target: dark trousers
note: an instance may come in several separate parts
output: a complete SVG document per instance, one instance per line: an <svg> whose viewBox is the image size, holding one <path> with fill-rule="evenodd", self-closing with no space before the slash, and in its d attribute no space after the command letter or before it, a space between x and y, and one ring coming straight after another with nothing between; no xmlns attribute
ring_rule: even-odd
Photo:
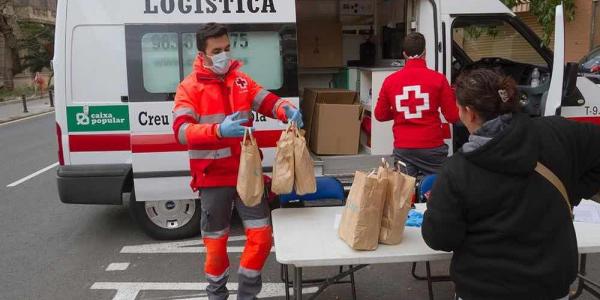
<svg viewBox="0 0 600 300"><path fill-rule="evenodd" d="M395 149L393 154L396 166L403 172L410 176L416 177L421 174L425 176L438 173L443 163L447 160L449 147L445 144L439 147L428 149ZM397 165L399 161L403 162L406 166L406 168Z"/></svg>

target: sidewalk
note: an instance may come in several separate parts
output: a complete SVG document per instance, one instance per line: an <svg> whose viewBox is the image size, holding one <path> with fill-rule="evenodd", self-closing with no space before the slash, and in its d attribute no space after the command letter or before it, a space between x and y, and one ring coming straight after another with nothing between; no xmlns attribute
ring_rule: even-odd
<svg viewBox="0 0 600 300"><path fill-rule="evenodd" d="M0 102L0 124L19 119L37 115L55 110L50 105L49 98L44 98L33 100L27 100L28 113L23 113L23 105L21 101L10 101L6 103Z"/></svg>

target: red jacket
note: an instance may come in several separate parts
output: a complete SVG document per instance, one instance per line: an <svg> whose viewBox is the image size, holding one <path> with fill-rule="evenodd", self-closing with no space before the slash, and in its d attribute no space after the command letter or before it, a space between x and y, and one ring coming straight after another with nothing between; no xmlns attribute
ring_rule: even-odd
<svg viewBox="0 0 600 300"><path fill-rule="evenodd" d="M190 159L190 166L192 178L191 187L195 190L206 187L236 186L241 152L241 138L218 138L217 133L217 127L227 116L236 112L241 112L242 116L251 120L243 126L253 126L252 111L256 111L266 116L286 121L285 112L281 104L288 101L283 100L261 87L248 76L240 71L241 64L235 60L232 64L230 70L224 77L217 76L210 70L205 68L202 60L199 56L194 63L194 70L178 87L175 99L173 115L174 122L173 128L176 139L180 143L188 146Z"/></svg>
<svg viewBox="0 0 600 300"><path fill-rule="evenodd" d="M393 130L395 139L393 147L401 149L427 149L441 146L447 136L440 117L440 109L446 120L451 123L459 121L458 110L455 98L455 94L444 75L427 68L425 60L421 59L409 59L403 69L391 75L384 81L375 110L375 118L381 122L394 120Z"/></svg>

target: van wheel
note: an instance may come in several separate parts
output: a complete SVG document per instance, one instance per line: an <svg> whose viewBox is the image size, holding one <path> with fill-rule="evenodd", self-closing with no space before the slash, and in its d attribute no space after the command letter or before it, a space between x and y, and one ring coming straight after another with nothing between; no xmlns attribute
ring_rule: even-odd
<svg viewBox="0 0 600 300"><path fill-rule="evenodd" d="M135 194L131 193L129 205L129 210L132 216L145 233L154 238L160 240L172 240L188 238L196 236L200 233L200 218L201 214L200 201L195 199L187 200L150 201L146 202L137 202L135 198Z"/></svg>

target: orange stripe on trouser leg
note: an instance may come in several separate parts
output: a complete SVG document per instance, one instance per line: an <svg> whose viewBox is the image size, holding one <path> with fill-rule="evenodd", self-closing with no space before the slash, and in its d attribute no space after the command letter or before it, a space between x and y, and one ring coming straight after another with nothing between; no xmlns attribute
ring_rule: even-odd
<svg viewBox="0 0 600 300"><path fill-rule="evenodd" d="M214 276L220 276L226 271L229 266L229 261L227 253L227 247L228 235L217 239L211 238L205 238L203 239L206 249L205 269L205 273Z"/></svg>
<svg viewBox="0 0 600 300"><path fill-rule="evenodd" d="M240 265L247 269L259 271L263 268L264 264L270 253L272 245L272 230L271 226L255 229L247 229L246 231L247 240L241 259Z"/></svg>

